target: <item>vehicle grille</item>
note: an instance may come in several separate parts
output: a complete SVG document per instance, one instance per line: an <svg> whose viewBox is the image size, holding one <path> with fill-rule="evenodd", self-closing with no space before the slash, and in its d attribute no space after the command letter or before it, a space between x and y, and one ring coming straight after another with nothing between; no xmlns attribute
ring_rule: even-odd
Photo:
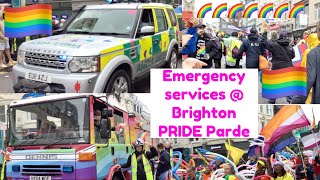
<svg viewBox="0 0 320 180"><path fill-rule="evenodd" d="M46 176L62 176L62 172L61 167L60 165L23 165L22 171L22 175L27 176L41 176L45 175Z"/></svg>
<svg viewBox="0 0 320 180"><path fill-rule="evenodd" d="M30 65L40 66L45 67L59 69L64 69L66 66L66 61L64 61L62 60L60 55L56 55L44 54L38 53L26 52L25 58L25 62Z"/></svg>

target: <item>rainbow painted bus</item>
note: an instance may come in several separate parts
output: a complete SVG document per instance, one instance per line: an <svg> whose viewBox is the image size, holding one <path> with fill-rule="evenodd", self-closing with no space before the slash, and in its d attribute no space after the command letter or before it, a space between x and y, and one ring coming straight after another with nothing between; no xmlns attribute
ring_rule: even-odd
<svg viewBox="0 0 320 180"><path fill-rule="evenodd" d="M120 172L109 172L114 163L114 159L118 159L118 163L125 163L132 150L132 142L137 138L139 134L147 132L141 126L137 127L137 121L134 114L130 113L124 108L114 106L106 102L106 97L97 96L92 94L59 94L22 100L14 102L10 105L9 114L10 116L8 134L8 145L5 156L6 162L6 177L10 180L16 179L35 180L52 180L63 179L63 180L74 179L83 180L106 179L109 173L109 179L123 179L123 174ZM99 109L102 113L101 125L97 127L94 122L94 111ZM123 124L122 129L116 132L114 127L119 124ZM147 141L151 141L149 135L146 135Z"/></svg>

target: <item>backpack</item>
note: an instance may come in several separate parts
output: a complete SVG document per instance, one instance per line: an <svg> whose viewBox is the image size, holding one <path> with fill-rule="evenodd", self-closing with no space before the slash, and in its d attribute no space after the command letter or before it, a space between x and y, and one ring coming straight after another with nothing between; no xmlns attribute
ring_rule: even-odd
<svg viewBox="0 0 320 180"><path fill-rule="evenodd" d="M234 47L232 49L231 54L232 52L232 57L235 58L239 57L238 56L239 48L238 46L241 46L239 44L241 43L237 42L234 42L238 40L232 40L231 43L232 46L234 43Z"/></svg>

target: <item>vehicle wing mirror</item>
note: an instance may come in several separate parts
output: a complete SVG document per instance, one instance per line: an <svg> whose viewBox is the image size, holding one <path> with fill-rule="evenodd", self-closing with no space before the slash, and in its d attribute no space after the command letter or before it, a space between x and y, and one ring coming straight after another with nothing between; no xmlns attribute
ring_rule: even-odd
<svg viewBox="0 0 320 180"><path fill-rule="evenodd" d="M52 34L53 35L58 35L63 34L61 33L65 30L63 29L56 29L58 30L54 30Z"/></svg>
<svg viewBox="0 0 320 180"><path fill-rule="evenodd" d="M102 139L109 138L107 139L111 138L111 130L112 132L111 125L111 121L108 117L108 119L101 119L101 126L100 124L101 133L100 131L101 137Z"/></svg>
<svg viewBox="0 0 320 180"><path fill-rule="evenodd" d="M146 26L142 27L139 33L139 35L154 35L155 34L155 30L154 26Z"/></svg>

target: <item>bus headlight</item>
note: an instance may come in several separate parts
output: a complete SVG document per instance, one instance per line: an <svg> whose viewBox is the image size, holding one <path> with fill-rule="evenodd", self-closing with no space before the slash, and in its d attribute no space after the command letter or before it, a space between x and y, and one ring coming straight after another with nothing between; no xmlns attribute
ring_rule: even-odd
<svg viewBox="0 0 320 180"><path fill-rule="evenodd" d="M69 62L69 68L71 72L84 72L82 73L91 72L97 72L99 71L100 57L98 56L94 57L74 57L72 61Z"/></svg>

